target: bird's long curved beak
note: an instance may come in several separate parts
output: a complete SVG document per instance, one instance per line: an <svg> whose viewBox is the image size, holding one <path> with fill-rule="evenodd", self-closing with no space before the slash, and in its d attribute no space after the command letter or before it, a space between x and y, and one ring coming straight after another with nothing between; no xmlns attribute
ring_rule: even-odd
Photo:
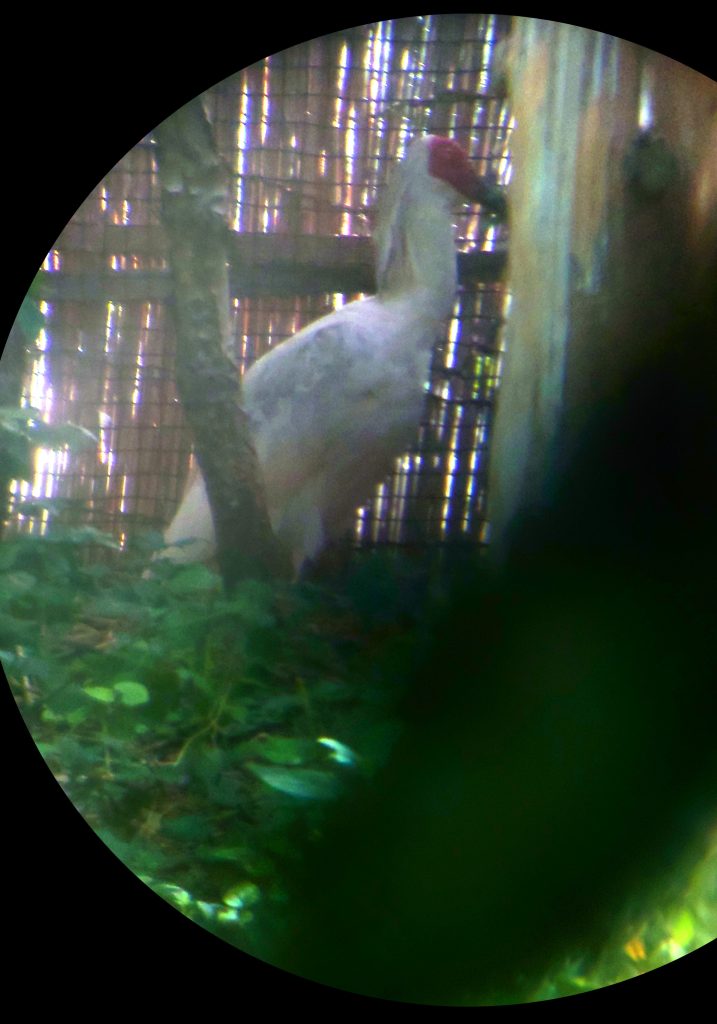
<svg viewBox="0 0 717 1024"><path fill-rule="evenodd" d="M500 221L506 221L508 212L508 204L505 189L483 178L476 176L474 185L467 197L473 202L480 204L482 208L488 212Z"/></svg>

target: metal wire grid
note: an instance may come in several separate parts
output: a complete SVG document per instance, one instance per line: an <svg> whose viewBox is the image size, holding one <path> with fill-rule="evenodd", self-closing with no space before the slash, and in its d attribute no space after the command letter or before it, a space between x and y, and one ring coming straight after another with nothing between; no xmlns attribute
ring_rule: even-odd
<svg viewBox="0 0 717 1024"><path fill-rule="evenodd" d="M374 198L413 134L429 131L454 135L478 158L480 168L507 180L510 122L504 100L491 94L490 62L492 47L506 26L489 16L463 15L391 21L320 39L269 58L217 86L205 97L219 148L230 171L233 195L228 224L243 237L259 235L362 238L370 234ZM66 228L44 267L58 284L44 308L48 321L24 396L53 422L71 420L94 430L100 436L97 451L87 454L39 453L35 481L16 487L16 499L59 496L72 499L80 517L125 539L131 529L166 523L179 497L191 447L173 387L173 336L166 305L168 293L166 249L159 219L159 187L153 143L149 138L133 149L94 190ZM499 369L496 335L506 297L501 285L486 285L462 291L446 345L436 352L424 424L416 446L402 458L358 516L354 538L358 544L436 542L461 533L480 538L484 519L485 469L491 406ZM241 372L265 351L352 295L331 293L289 297L233 295L234 353ZM500 234L473 213L462 215L458 225L459 246L490 250L501 244ZM44 530L47 515L15 521L18 528Z"/></svg>

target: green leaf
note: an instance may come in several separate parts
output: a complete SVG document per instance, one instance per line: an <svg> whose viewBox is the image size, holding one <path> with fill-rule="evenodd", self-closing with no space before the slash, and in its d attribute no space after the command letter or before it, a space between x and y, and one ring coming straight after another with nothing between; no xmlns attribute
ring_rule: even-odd
<svg viewBox="0 0 717 1024"><path fill-rule="evenodd" d="M90 430L72 423L50 424L44 422L40 411L30 407L12 407L2 406L0 410L0 425L5 435L3 446L6 446L11 436L14 435L35 446L55 450L69 448L73 451L80 451L97 444L98 438Z"/></svg>
<svg viewBox="0 0 717 1024"><path fill-rule="evenodd" d="M222 923L234 923L240 921L240 915L239 910L231 908L222 909L217 912L217 920Z"/></svg>
<svg viewBox="0 0 717 1024"><path fill-rule="evenodd" d="M73 687L64 686L47 696L47 707L56 714L65 718L72 712L83 706L83 702L87 696L92 696L84 689L78 690ZM96 700L102 700L98 697L92 697Z"/></svg>
<svg viewBox="0 0 717 1024"><path fill-rule="evenodd" d="M185 814L180 817L164 821L162 825L162 833L175 839L196 842L206 839L213 835L213 829L209 821L204 815L196 814Z"/></svg>
<svg viewBox="0 0 717 1024"><path fill-rule="evenodd" d="M113 684L113 689L119 696L120 702L126 706L135 706L148 703L150 699L148 688L141 683L130 680L123 680Z"/></svg>
<svg viewBox="0 0 717 1024"><path fill-rule="evenodd" d="M40 310L37 302L28 293L23 300L17 315L17 324L19 328L24 336L27 343L33 343L45 324L45 316Z"/></svg>
<svg viewBox="0 0 717 1024"><path fill-rule="evenodd" d="M71 451L76 452L92 448L98 443L98 438L90 431L76 424L68 423L53 425L42 422L36 422L33 428L30 437L33 443L40 447L56 450L67 448Z"/></svg>
<svg viewBox="0 0 717 1024"><path fill-rule="evenodd" d="M92 601L92 614L99 617L146 621L147 610L137 602L115 597L110 594L109 596L100 596Z"/></svg>
<svg viewBox="0 0 717 1024"><path fill-rule="evenodd" d="M197 900L195 904L197 908L205 917L210 918L214 917L221 908L220 908L218 904L210 903L205 901Z"/></svg>
<svg viewBox="0 0 717 1024"><path fill-rule="evenodd" d="M137 535L132 538L131 545L132 549L143 554L153 553L160 550L165 546L164 535L160 530L147 530L142 533Z"/></svg>
<svg viewBox="0 0 717 1024"><path fill-rule="evenodd" d="M670 924L669 930L671 939L681 947L686 948L694 937L695 931L695 925L693 917L688 909L685 909L674 918Z"/></svg>
<svg viewBox="0 0 717 1024"><path fill-rule="evenodd" d="M0 649L0 661L7 670L19 670L23 668L25 659L14 652L8 650Z"/></svg>
<svg viewBox="0 0 717 1024"><path fill-rule="evenodd" d="M338 741L328 737L319 737L316 742L329 750L329 758L337 763L349 766L355 765L357 759L355 753L346 745Z"/></svg>
<svg viewBox="0 0 717 1024"><path fill-rule="evenodd" d="M299 766L312 758L314 751L313 743L307 740L273 735L268 735L254 740L251 744L251 752L272 763L290 766Z"/></svg>
<svg viewBox="0 0 717 1024"><path fill-rule="evenodd" d="M33 589L37 583L37 578L30 573L20 570L14 572L5 574L0 582L0 592L4 592L13 596L25 593Z"/></svg>
<svg viewBox="0 0 717 1024"><path fill-rule="evenodd" d="M272 610L273 594L271 587L257 580L245 580L238 585L228 603L230 608L246 623L255 627L271 627L276 620Z"/></svg>
<svg viewBox="0 0 717 1024"><path fill-rule="evenodd" d="M71 726L74 727L80 724L87 719L90 710L86 707L81 707L67 713L66 718L67 723Z"/></svg>
<svg viewBox="0 0 717 1024"><path fill-rule="evenodd" d="M166 590L177 596L218 589L220 581L218 575L210 570L205 566L197 564L183 567L166 583Z"/></svg>
<svg viewBox="0 0 717 1024"><path fill-rule="evenodd" d="M71 528L56 528L42 538L40 543L55 544L62 544L77 546L92 544L117 550L121 550L121 546L110 535L90 526L82 526Z"/></svg>
<svg viewBox="0 0 717 1024"><path fill-rule="evenodd" d="M336 777L329 773L311 769L292 769L254 763L250 763L246 766L262 781L271 788L296 798L324 800L334 799L339 795L341 787Z"/></svg>
<svg viewBox="0 0 717 1024"><path fill-rule="evenodd" d="M183 910L191 906L193 899L190 893L179 886L169 883L162 882L154 885L153 888L156 893L179 908Z"/></svg>
<svg viewBox="0 0 717 1024"><path fill-rule="evenodd" d="M13 430L8 430L3 423L1 429L2 433L0 437L0 464L5 474L12 477L25 480L31 479L33 474L33 468L32 451L30 443L26 437L20 436Z"/></svg>
<svg viewBox="0 0 717 1024"><path fill-rule="evenodd" d="M257 903L261 896L260 890L258 886L251 882L245 881L234 886L223 895L223 901L226 906L238 909L247 906Z"/></svg>
<svg viewBox="0 0 717 1024"><path fill-rule="evenodd" d="M15 511L22 515L35 516L46 510L55 512L68 511L84 507L84 502L78 499L55 496L53 497L36 497L23 501L18 502L15 507Z"/></svg>
<svg viewBox="0 0 717 1024"><path fill-rule="evenodd" d="M112 688L100 686L86 686L82 688L84 693L93 700L103 703L113 703L115 700L115 694Z"/></svg>
<svg viewBox="0 0 717 1024"><path fill-rule="evenodd" d="M7 430L15 430L24 436L28 436L28 431L32 429L32 424L41 420L42 414L40 410L27 406L21 406L0 406L0 426Z"/></svg>

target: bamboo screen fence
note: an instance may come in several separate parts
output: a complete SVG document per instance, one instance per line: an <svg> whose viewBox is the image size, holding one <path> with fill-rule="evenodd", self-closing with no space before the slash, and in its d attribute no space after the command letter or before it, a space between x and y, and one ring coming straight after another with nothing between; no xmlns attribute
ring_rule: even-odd
<svg viewBox="0 0 717 1024"><path fill-rule="evenodd" d="M385 21L324 37L277 54L217 85L204 97L219 151L232 173L232 202L228 216L235 359L240 370L304 325L373 287L370 212L387 177L413 135L429 132L454 136L471 154L479 171L505 185L509 175L510 116L491 71L495 46L510 27L506 18L486 15L451 15ZM87 523L111 533L123 544L138 530L161 528L171 517L181 495L191 457L191 443L175 393L169 280L153 139L149 136L128 153L95 189L69 223L43 265L40 285L46 320L26 382L24 402L41 410L48 423L74 422L98 435L97 450L81 453L37 451L34 481L15 483L9 528L43 532L54 510L22 515L17 509L36 499L59 499L72 523ZM505 259L505 231L473 211L456 214L461 286L446 340L437 347L420 436L356 517L355 540L358 544L440 542L460 535L480 540L485 526L486 456L492 404L499 374L498 334L507 299L500 272Z"/></svg>

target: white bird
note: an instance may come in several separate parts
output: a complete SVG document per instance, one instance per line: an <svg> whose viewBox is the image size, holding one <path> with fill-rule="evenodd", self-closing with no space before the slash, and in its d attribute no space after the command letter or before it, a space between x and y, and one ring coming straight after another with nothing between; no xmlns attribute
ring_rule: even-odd
<svg viewBox="0 0 717 1024"><path fill-rule="evenodd" d="M486 183L476 175L465 152L452 140L434 135L414 139L390 183L380 207L375 239L377 254L377 295L350 303L311 324L255 362L243 378L242 396L264 481L269 517L275 533L291 552L295 571L348 529L357 509L417 435L422 415L432 351L452 311L458 283L452 209L458 197L476 202L486 198ZM209 560L215 552L215 533L203 478L197 470L165 535L166 548L159 555L177 562Z"/></svg>

